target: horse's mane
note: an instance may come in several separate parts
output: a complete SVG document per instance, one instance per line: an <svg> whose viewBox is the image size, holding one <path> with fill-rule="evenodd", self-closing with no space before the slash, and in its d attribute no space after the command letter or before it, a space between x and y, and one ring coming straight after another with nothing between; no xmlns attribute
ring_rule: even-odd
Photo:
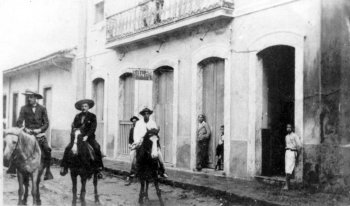
<svg viewBox="0 0 350 206"><path fill-rule="evenodd" d="M12 134L18 136L18 146L25 157L36 156L35 154L41 154L40 146L39 145L36 140L35 136L25 133L22 129L18 128L10 128L6 130L5 131L5 135L10 134Z"/></svg>

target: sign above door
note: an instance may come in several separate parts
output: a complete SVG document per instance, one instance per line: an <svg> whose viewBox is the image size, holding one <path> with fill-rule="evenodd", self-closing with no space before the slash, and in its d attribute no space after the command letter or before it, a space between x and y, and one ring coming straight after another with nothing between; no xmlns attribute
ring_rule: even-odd
<svg viewBox="0 0 350 206"><path fill-rule="evenodd" d="M152 80L153 72L153 70L152 69L140 68L128 68L132 70L133 77L138 80Z"/></svg>

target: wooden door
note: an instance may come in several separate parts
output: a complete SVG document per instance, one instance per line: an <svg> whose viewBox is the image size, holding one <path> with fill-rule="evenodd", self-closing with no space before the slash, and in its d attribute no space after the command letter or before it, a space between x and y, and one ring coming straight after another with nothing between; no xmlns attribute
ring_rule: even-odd
<svg viewBox="0 0 350 206"><path fill-rule="evenodd" d="M3 129L6 129L8 125L6 124L7 122L7 96L5 95L3 95Z"/></svg>
<svg viewBox="0 0 350 206"><path fill-rule="evenodd" d="M156 84L157 84L157 92L158 92L156 101L155 110L156 122L160 128L160 142L162 150L163 157L165 162L172 163L172 153L173 147L172 149L173 131L173 70L167 69L169 70L165 70L158 72L158 76Z"/></svg>
<svg viewBox="0 0 350 206"><path fill-rule="evenodd" d="M50 124L49 123L49 127L46 131L46 137L50 146L51 146L51 131L52 123L51 125L52 115L52 89L50 88L44 88L44 101L43 103L47 110L47 112Z"/></svg>
<svg viewBox="0 0 350 206"><path fill-rule="evenodd" d="M120 110L119 132L118 145L118 149L117 151L119 155L129 155L130 151L129 146L128 148L129 142L129 132L132 127L132 122L131 124L130 119L134 114L135 85L135 81L131 74L121 77L120 81L120 85L122 89L120 103L122 110Z"/></svg>
<svg viewBox="0 0 350 206"><path fill-rule="evenodd" d="M211 59L203 63L203 113L205 114L207 123L208 123L211 130L211 134L209 146L209 167L213 168L215 160L215 150L219 140L220 136L220 126L224 124L224 60L219 59L215 58L216 59Z"/></svg>
<svg viewBox="0 0 350 206"><path fill-rule="evenodd" d="M13 95L12 108L12 126L15 127L17 126L17 120L18 116L17 118L18 110L17 112L18 108L18 93L14 93Z"/></svg>
<svg viewBox="0 0 350 206"><path fill-rule="evenodd" d="M94 81L94 85L93 98L95 102L95 107L93 111L95 112L97 121L97 126L95 134L96 134L96 139L101 146L101 148L105 148L103 147L104 143L104 80L102 79L97 79Z"/></svg>

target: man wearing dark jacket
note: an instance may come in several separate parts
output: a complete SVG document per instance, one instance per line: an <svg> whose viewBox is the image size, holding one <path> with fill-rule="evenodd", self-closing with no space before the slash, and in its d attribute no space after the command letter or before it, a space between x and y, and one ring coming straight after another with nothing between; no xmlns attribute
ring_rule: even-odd
<svg viewBox="0 0 350 206"><path fill-rule="evenodd" d="M136 158L136 151L134 150L130 150L131 166L130 172L128 178L127 176L127 181L128 181L125 185L127 186L131 184L132 182L132 177L134 177L136 172L135 164ZM136 123L139 119L138 117L134 116L129 120L132 122L132 127L129 132L129 148L131 148L133 143L134 143L134 128L136 124Z"/></svg>
<svg viewBox="0 0 350 206"><path fill-rule="evenodd" d="M88 110L94 106L93 100L88 99L84 99L79 101L75 105L76 109L83 111L76 115L72 124L71 133L71 140L69 144L66 148L64 154L61 164L61 170L60 174L63 176L67 174L68 170L68 154L71 150L74 144L75 134L75 130L80 130L80 134L78 135L78 139L82 138L83 141L87 141L91 146L94 150L96 157L95 165L99 173L98 175L100 179L103 175L99 172L103 169L102 155L99 144L96 140L95 133L97 125L96 116L95 114L89 112Z"/></svg>
<svg viewBox="0 0 350 206"><path fill-rule="evenodd" d="M51 156L51 149L48 144L47 140L45 136L45 132L49 126L49 122L46 108L43 106L37 103L37 99L43 99L42 95L31 91L27 91L23 94L28 97L28 103L24 106L21 109L19 117L17 121L17 126L22 128L24 122L24 132L34 135L39 143L39 144L43 151L44 155L44 165L46 169L46 174L45 172L44 180L54 179L50 170Z"/></svg>

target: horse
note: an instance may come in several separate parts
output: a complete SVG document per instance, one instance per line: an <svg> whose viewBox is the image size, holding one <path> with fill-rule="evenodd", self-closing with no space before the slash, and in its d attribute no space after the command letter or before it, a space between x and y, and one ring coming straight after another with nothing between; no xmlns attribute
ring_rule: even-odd
<svg viewBox="0 0 350 206"><path fill-rule="evenodd" d="M157 146L159 143L159 139L153 131L148 131L144 137L142 143L138 149L136 154L137 168L137 174L139 177L140 185L141 185L138 202L141 206L144 202L144 199L148 201L149 200L148 195L148 188L150 180L153 180L157 195L161 206L165 206L163 200L161 196L161 191L159 187L158 172L158 159Z"/></svg>
<svg viewBox="0 0 350 206"><path fill-rule="evenodd" d="M95 204L100 204L98 192L97 188L98 182L98 176L97 178L98 171L94 168L94 164L95 156L93 149L88 143L82 140L82 137L80 137L80 130L76 130L74 133L74 144L69 154L68 159L69 159L68 168L70 169L70 173L72 181L72 190L73 196L72 205L76 206L77 200L77 177L80 176L81 181L81 185L80 200L82 205L86 205L85 197L86 193L86 182L93 177L93 181L95 198Z"/></svg>
<svg viewBox="0 0 350 206"><path fill-rule="evenodd" d="M39 143L37 141L35 136L25 133L22 129L18 128L11 128L4 131L4 147L3 154L4 166L8 167L12 163L17 170L17 174L19 186L18 193L18 205L26 205L27 203L29 180L32 179L32 187L33 205L41 205L40 195L39 188L40 180L43 173L44 167L43 157ZM23 184L24 186L24 192L23 189Z"/></svg>

